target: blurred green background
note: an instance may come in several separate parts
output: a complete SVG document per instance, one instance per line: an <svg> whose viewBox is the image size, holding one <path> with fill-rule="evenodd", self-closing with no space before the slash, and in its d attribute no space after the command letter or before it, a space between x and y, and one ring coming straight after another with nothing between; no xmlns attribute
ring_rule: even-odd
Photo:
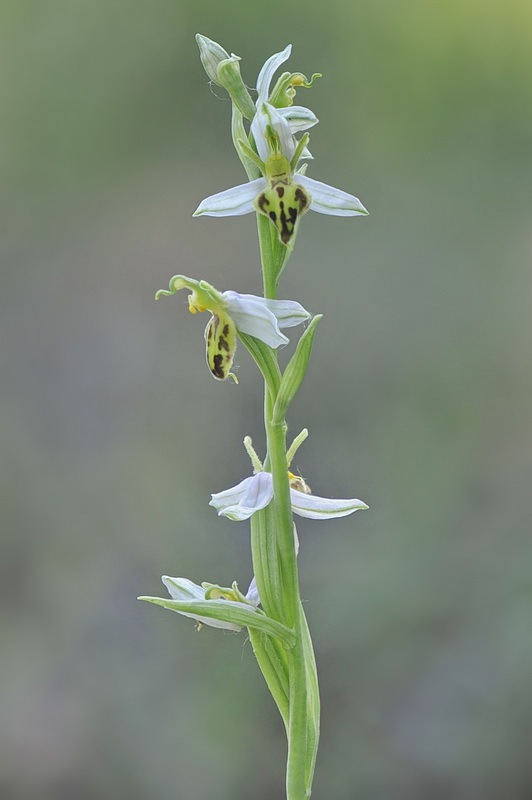
<svg viewBox="0 0 532 800"><path fill-rule="evenodd" d="M189 621L134 600L138 594L163 594L162 573L246 586L251 576L248 526L216 518L208 497L250 474L241 440L246 433L263 449L260 384L245 350L238 349L239 386L214 383L204 365L203 320L188 316L185 295L154 305L153 295L176 271L244 292L260 292L255 224L251 217L222 220L190 218L201 198L245 179L229 136L230 104L221 89L211 94L193 38L198 30L241 56L243 77L251 87L265 58L293 42L291 69L325 74L312 91L297 94L322 120L312 133L312 176L356 193L372 212L367 220L306 216L280 292L325 315L318 331L314 361L289 418L292 434L307 425L312 433L294 464L318 495L362 497L371 511L334 522L299 521L301 588L314 637L323 697L322 739L314 795L329 800L519 800L532 797L532 603L530 498L532 483L532 274L532 7L529 0L387 0L296 4L170 0L3 0L0 23L2 119L1 470L1 800L206 800L283 798L285 735L245 639L206 628L198 635Z"/></svg>

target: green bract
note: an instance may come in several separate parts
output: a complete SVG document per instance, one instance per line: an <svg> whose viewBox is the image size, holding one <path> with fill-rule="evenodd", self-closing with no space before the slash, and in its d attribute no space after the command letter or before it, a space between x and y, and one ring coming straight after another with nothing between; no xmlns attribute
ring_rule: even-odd
<svg viewBox="0 0 532 800"><path fill-rule="evenodd" d="M302 382L306 373L312 349L317 323L322 319L322 315L316 315L311 322L301 337L299 341L294 354L283 373L272 415L274 421L284 419L289 406L292 401Z"/></svg>

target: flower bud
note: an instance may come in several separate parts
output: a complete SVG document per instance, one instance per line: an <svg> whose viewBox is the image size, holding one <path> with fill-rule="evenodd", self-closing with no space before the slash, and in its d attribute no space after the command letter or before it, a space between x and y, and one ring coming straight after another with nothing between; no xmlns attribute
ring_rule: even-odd
<svg viewBox="0 0 532 800"><path fill-rule="evenodd" d="M200 34L196 34L196 39L200 53L200 58L207 74L214 83L226 89L235 105L247 119L251 120L255 113L255 106L241 76L239 64L240 58L233 54L229 55L219 44Z"/></svg>
<svg viewBox="0 0 532 800"><path fill-rule="evenodd" d="M217 73L219 63L230 58L229 54L219 44L200 34L196 34L196 39L199 49L201 61L207 74L212 81L219 85Z"/></svg>

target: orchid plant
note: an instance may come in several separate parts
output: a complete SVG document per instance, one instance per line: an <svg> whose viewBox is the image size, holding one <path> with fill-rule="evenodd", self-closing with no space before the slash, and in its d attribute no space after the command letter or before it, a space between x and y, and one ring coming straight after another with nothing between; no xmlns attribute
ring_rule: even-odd
<svg viewBox="0 0 532 800"><path fill-rule="evenodd" d="M143 597L139 598L195 620L198 628L205 625L235 631L246 628L256 659L284 722L288 745L286 780L286 800L302 800L310 797L319 736L319 693L314 652L300 598L297 561L299 547L293 514L317 520L342 517L368 507L359 499L328 499L314 495L304 479L289 470L296 451L309 434L304 428L287 449L286 413L305 376L320 315L311 316L297 301L277 299L279 279L294 246L301 218L309 210L343 217L368 214L357 197L307 176L309 129L319 121L311 109L293 104L297 88L309 89L320 75L316 73L308 80L302 73L283 72L272 87L274 75L291 54L291 46L267 59L257 79L255 102L240 75L239 58L205 36L197 35L201 61L211 81L227 90L232 102L231 139L248 177L247 182L211 195L201 202L193 216L235 216L255 212L257 217L264 297L218 290L205 281L176 274L170 281L168 290L159 290L155 298L173 295L183 289L189 290L188 305L191 313L211 312L205 331L207 363L213 377L220 381L237 378L231 371L238 339L248 349L263 377L267 450L265 461L261 461L248 435L243 442L251 461L252 474L233 487L212 494L210 502L218 514L239 522L249 519L254 576L245 595L235 581L230 588L206 582L199 585L186 578L162 576L170 598ZM284 330L307 324L284 371L279 365L276 349L288 343Z"/></svg>

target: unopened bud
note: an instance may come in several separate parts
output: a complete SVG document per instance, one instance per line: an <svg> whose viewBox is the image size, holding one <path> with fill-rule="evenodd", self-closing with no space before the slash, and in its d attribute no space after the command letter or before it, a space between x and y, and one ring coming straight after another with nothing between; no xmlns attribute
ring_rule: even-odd
<svg viewBox="0 0 532 800"><path fill-rule="evenodd" d="M210 79L216 84L226 89L235 105L244 116L249 120L253 119L256 109L248 90L241 77L239 64L240 58L233 54L229 55L219 44L198 33L196 39L199 48L201 61Z"/></svg>
<svg viewBox="0 0 532 800"><path fill-rule="evenodd" d="M199 48L200 58L206 72L211 80L220 86L218 79L217 72L219 63L230 58L229 54L219 44L200 34L196 34L196 41Z"/></svg>

